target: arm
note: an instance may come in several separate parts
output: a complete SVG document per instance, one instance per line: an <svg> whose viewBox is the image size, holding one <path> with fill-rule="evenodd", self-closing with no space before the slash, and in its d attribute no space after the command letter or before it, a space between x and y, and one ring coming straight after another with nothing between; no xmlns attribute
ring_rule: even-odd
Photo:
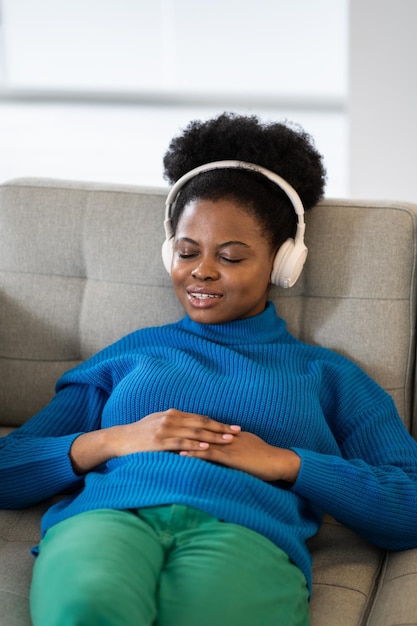
<svg viewBox="0 0 417 626"><path fill-rule="evenodd" d="M253 434L244 432L236 436L230 446L222 448L211 444L207 450L182 452L183 455L197 457L247 472L263 480L272 482L280 480L291 483L293 492L312 502L369 541L390 549L405 549L417 546L417 444L406 431L401 421L394 413L374 423L373 434L369 440L369 425L364 425L362 432L355 433L355 441L351 440L344 445L344 453L347 457L328 455L309 450L295 448L291 450L272 447Z"/></svg>
<svg viewBox="0 0 417 626"><path fill-rule="evenodd" d="M206 449L212 442L222 446L232 441L240 427L225 425L200 415L180 412L174 409L150 415L134 423L100 429L101 415L107 396L101 389L86 385L71 385L60 391L46 408L15 432L0 440L0 508L22 508L48 498L79 483L80 477L111 458L146 451L179 451L183 449Z"/></svg>
<svg viewBox="0 0 417 626"><path fill-rule="evenodd" d="M72 443L81 433L99 428L102 409L108 397L101 389L86 385L70 385L58 393L48 406L21 427L6 437L0 439L0 508L21 508L31 505L77 485L81 479L75 474L70 460L69 453Z"/></svg>
<svg viewBox="0 0 417 626"><path fill-rule="evenodd" d="M341 447L343 457L321 455L312 451L295 449L301 460L301 469L293 489L297 494L315 502L324 510L368 540L389 549L405 549L417 546L417 444L407 432L392 405L391 410L388 402L374 408L373 415L365 416L361 425L350 434Z"/></svg>
<svg viewBox="0 0 417 626"><path fill-rule="evenodd" d="M301 461L300 457L295 451L276 447L269 444L253 433L241 432L236 434L230 446L225 447L210 443L205 450L182 450L180 454L184 456L192 456L200 458L246 472L262 480L269 482L283 481L293 484L296 480L300 469Z"/></svg>
<svg viewBox="0 0 417 626"><path fill-rule="evenodd" d="M213 444L217 445L220 449L231 442L240 431L240 427L226 425L210 419L206 416L169 409L169 410L148 415L137 422L82 434L74 440L70 452L71 462L77 474L83 474L111 458L140 452L155 451L168 451L179 452L183 450L206 450Z"/></svg>

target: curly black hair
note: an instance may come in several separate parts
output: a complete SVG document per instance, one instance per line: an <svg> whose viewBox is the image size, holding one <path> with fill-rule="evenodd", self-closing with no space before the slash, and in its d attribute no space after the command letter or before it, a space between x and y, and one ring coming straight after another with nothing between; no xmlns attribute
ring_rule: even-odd
<svg viewBox="0 0 417 626"><path fill-rule="evenodd" d="M294 187L301 199L305 210L309 210L323 197L326 175L321 156L316 149L312 138L301 127L288 123L263 123L254 115L248 116L231 113L224 113L207 121L191 121L181 135L173 138L163 160L165 178L172 184L193 168L214 161L231 159L250 162L264 167L278 174ZM289 237L294 236L296 225L296 215L288 197L278 186L262 175L242 169L218 169L202 173L188 182L183 188L176 201L172 218L174 232L183 208L189 202L196 199L217 200L226 198L235 202L258 217L261 227L273 246L277 248Z"/></svg>

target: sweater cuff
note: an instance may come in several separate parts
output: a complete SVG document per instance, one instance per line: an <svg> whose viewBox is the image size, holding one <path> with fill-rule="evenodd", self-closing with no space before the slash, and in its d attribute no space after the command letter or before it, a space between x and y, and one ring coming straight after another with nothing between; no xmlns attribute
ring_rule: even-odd
<svg viewBox="0 0 417 626"><path fill-rule="evenodd" d="M295 448L290 448L301 458L301 464L298 476L291 489L298 495L303 497L308 500L325 506L330 494L334 493L335 483L335 465L340 461L339 457L324 454L305 449Z"/></svg>
<svg viewBox="0 0 417 626"><path fill-rule="evenodd" d="M61 478L59 482L71 484L78 480L82 479L83 477L75 473L70 456L70 451L73 443L83 432L63 436L59 438L59 443L54 451L54 468L56 469L57 465L60 465L60 470L55 474Z"/></svg>
<svg viewBox="0 0 417 626"><path fill-rule="evenodd" d="M81 433L77 433L39 441L38 452L38 458L34 463L29 462L25 465L21 462L20 470L17 474L13 467L7 471L16 476L12 479L5 481L8 487L7 491L2 489L0 505L4 499L4 508L23 508L47 499L72 487L84 478L74 472L69 454L72 443ZM36 484L32 483L34 474L37 478Z"/></svg>

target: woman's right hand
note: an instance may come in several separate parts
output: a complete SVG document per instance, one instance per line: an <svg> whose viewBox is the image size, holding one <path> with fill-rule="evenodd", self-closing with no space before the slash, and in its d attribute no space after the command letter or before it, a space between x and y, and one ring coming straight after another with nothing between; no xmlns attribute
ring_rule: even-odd
<svg viewBox="0 0 417 626"><path fill-rule="evenodd" d="M234 436L240 432L240 427L236 425L230 426L213 420L206 416L179 411L175 409L168 410L151 414L134 423L116 426L83 434L75 439L70 450L70 457L75 472L81 475L113 457L119 457L138 452L155 451L171 451L175 452L207 449L211 443L227 445L233 441Z"/></svg>

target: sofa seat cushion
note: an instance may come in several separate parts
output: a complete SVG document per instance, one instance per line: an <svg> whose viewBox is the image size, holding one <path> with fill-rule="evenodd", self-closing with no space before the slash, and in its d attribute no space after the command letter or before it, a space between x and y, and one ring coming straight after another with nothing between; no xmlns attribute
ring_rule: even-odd
<svg viewBox="0 0 417 626"><path fill-rule="evenodd" d="M384 565L386 553L382 549L372 546L361 539L352 531L345 527L329 516L325 516L322 525L318 534L310 540L309 545L313 558L313 591L311 603L311 623L320 626L356 626L363 623L364 618L368 612L375 596L381 571Z"/></svg>

